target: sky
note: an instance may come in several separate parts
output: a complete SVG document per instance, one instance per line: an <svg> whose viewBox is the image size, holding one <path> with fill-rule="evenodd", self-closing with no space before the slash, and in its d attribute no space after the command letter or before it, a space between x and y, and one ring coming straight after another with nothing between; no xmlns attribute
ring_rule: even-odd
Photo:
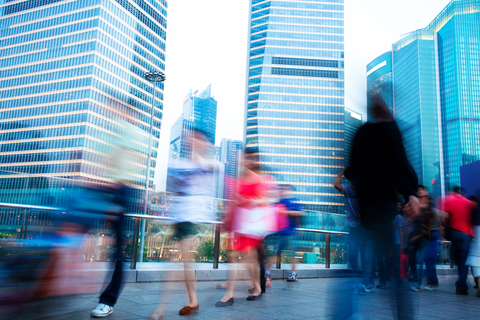
<svg viewBox="0 0 480 320"><path fill-rule="evenodd" d="M169 0L168 5L166 57L166 77L164 97L164 112L155 177L156 190L165 190L170 128L181 113L183 101L190 89L202 91L207 85L212 84L212 94L218 102L217 116L216 145L220 144L222 138L242 140L243 132L248 26L249 0ZM451 0L345 0L345 107L359 112L365 115L366 93L366 65L376 57L391 49L391 45L407 33L426 27Z"/></svg>

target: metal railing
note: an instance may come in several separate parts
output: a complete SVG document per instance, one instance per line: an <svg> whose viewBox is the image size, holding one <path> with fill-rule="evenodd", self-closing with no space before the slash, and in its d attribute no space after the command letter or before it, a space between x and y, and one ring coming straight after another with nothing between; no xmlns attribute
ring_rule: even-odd
<svg viewBox="0 0 480 320"><path fill-rule="evenodd" d="M134 219L133 236L130 264L130 269L136 269L139 251L140 221L144 220L159 221L169 223L175 222L175 218L170 217L136 214L124 214L125 218ZM4 203L0 203L0 208L16 209L23 211L20 227L19 238L24 240L27 236L29 215L31 210L54 212L65 212L65 208L60 208L41 206ZM319 234L325 234L325 268L331 268L331 235L348 235L348 232L300 228L295 229L299 232L305 232ZM210 220L206 221L200 221L197 223L215 225L213 264L213 269L218 269L220 253L220 244L221 228L222 222L215 220ZM452 246L450 241L439 241L440 243L449 245L449 252L450 268L454 267ZM276 266L279 270L281 267L281 260L278 256ZM98 215L98 218L101 219L103 215Z"/></svg>

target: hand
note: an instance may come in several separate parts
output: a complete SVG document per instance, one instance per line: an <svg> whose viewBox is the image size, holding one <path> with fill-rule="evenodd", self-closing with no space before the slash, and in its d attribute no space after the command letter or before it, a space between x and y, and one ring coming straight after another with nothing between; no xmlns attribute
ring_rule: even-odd
<svg viewBox="0 0 480 320"><path fill-rule="evenodd" d="M418 198L412 195L410 195L408 201L404 208L404 214L408 216L410 218L417 216L419 213L420 203Z"/></svg>

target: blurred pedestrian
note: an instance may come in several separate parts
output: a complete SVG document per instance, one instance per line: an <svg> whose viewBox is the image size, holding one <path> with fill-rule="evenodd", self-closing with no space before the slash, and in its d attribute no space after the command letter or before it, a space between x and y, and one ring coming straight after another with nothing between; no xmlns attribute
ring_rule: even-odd
<svg viewBox="0 0 480 320"><path fill-rule="evenodd" d="M372 266L372 261L373 249L370 244L366 241L362 231L359 206L357 196L356 188L352 185L342 184L341 180L347 168L343 168L337 175L333 185L337 190L345 196L346 202L346 207L347 211L345 220L349 228L348 257L348 268L356 271L360 273L364 270L365 274L364 273L361 280L357 287L358 292L361 293L369 292L369 282L370 270L367 266ZM365 265L365 268L361 268Z"/></svg>
<svg viewBox="0 0 480 320"><path fill-rule="evenodd" d="M279 187L279 200L277 203L285 206L288 219L288 223L287 227L276 233L268 236L266 239L266 246L273 246L274 250L268 260L267 267L265 271L266 286L271 287L270 271L272 267L275 254L277 259L281 259L281 254L285 251L289 260L292 269L287 281L293 282L298 280L296 267L299 260L295 258L295 249L293 246L293 242L295 235L299 217L303 214L303 206L299 204L297 199L294 198L292 194L294 191L293 187L289 185L283 185Z"/></svg>
<svg viewBox="0 0 480 320"><path fill-rule="evenodd" d="M470 244L473 238L472 218L473 212L475 206L473 202L462 196L462 192L460 187L455 187L453 191L443 202L443 210L448 214L449 226L451 230L452 244L453 247L455 260L458 267L458 279L455 284L456 288L456 294L463 295L468 295L468 286L467 282L468 268L466 264Z"/></svg>
<svg viewBox="0 0 480 320"><path fill-rule="evenodd" d="M472 223L474 231L473 232L475 236L470 245L469 250L468 257L466 263L466 265L471 267L473 276L476 284L477 291L476 296L480 298L480 238L480 209L478 205L478 198L475 196L471 196L467 198L475 204Z"/></svg>
<svg viewBox="0 0 480 320"><path fill-rule="evenodd" d="M372 242L374 246L383 248L382 256L394 251L394 237L395 233L393 221L396 214L397 193L401 194L406 201L404 212L409 213L418 211L419 202L416 196L416 189L418 182L417 176L407 159L400 132L390 112L382 99L376 96L372 105L368 106L369 118L373 121L365 123L356 133L353 144L351 158L351 164L346 173L352 180L357 191L360 211L361 224L364 229L367 240ZM390 296L394 313L399 319L409 319L413 317L413 312L408 293L401 281L398 268L399 263L395 262L394 267L395 285L391 293L387 292ZM348 318L352 316L353 309L346 309L342 303L343 315L338 318ZM395 256L394 260L400 259L399 255Z"/></svg>
<svg viewBox="0 0 480 320"><path fill-rule="evenodd" d="M111 281L100 297L99 302L95 309L91 312L91 316L99 318L111 315L114 307L117 302L123 287L123 255L122 251L123 241L123 231L124 218L123 214L129 205L130 200L128 196L130 187L128 186L132 176L132 170L129 163L135 155L136 146L132 141L136 135L141 134L140 129L135 126L131 123L119 121L120 127L118 138L109 158L110 163L110 167L113 173L113 180L115 181L112 185L107 187L113 195L114 203L121 207L117 214L111 221L112 228L115 233L115 252L114 256L115 266ZM82 202L91 209L97 207L93 204L85 202L85 196L74 200Z"/></svg>
<svg viewBox="0 0 480 320"><path fill-rule="evenodd" d="M179 159L176 162L169 165L168 176L169 190L175 193L174 199L175 207L173 214L175 221L174 229L175 227L174 237L178 242L179 247L184 268L184 274L189 302L186 306L179 310L179 315L188 315L199 310L199 303L197 298L195 269L192 263L194 259L193 253L195 249L196 224L204 222L211 219L211 213L202 206L206 197L211 197L213 186L213 174L216 169L217 164L211 158L210 152L212 147L206 133L201 130L194 128L187 137L187 156ZM155 320L162 319L163 308L164 304L160 303L150 317Z"/></svg>
<svg viewBox="0 0 480 320"><path fill-rule="evenodd" d="M412 269L414 275L412 287L412 291L418 291L422 285L423 273L423 262L426 266L426 273L427 283L425 287L426 290L432 290L438 286L439 284L435 265L439 242L442 238L441 222L438 211L432 207L432 199L424 186L420 185L417 192L420 202L420 212L418 217L418 221L420 225L421 232L421 236L418 241L418 248L416 256L418 255L419 259L417 261L416 268Z"/></svg>
<svg viewBox="0 0 480 320"><path fill-rule="evenodd" d="M244 168L243 173L238 182L238 190L232 207L225 219L225 227L226 231L233 231L235 235L234 246L234 251L244 254L247 267L253 286L253 288L249 290L251 294L247 298L248 301L258 300L262 298L262 290L260 282L259 251L258 249L262 246L264 237L268 234L266 228L260 223L263 218L263 213L270 203L268 196L269 185L267 184L268 178L260 176L260 166L258 162L258 157L254 152L247 152L244 157ZM215 307L226 307L234 304L234 296L233 298L236 274L236 270L232 270L227 281L227 289L222 299L215 303ZM248 215L248 219L242 219L244 215Z"/></svg>

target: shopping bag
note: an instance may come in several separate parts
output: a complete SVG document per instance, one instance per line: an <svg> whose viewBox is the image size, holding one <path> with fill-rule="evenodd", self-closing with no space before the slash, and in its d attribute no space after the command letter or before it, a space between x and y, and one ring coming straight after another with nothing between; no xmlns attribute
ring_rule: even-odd
<svg viewBox="0 0 480 320"><path fill-rule="evenodd" d="M235 220L232 228L234 232L250 237L255 238L261 239L265 237L273 231L270 231L271 217L272 212L271 207L254 207L252 208L236 207L234 217L235 215Z"/></svg>

